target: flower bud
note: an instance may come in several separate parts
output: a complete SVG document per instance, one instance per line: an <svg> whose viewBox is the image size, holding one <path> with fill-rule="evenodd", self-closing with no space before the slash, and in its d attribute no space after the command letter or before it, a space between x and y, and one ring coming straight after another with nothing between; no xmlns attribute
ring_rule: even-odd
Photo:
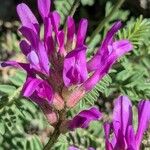
<svg viewBox="0 0 150 150"><path fill-rule="evenodd" d="M85 94L85 90L82 89L82 88L78 88L75 90L69 95L67 100L66 101L66 105L68 108L72 108L73 107L79 102L82 97L83 99L83 97Z"/></svg>
<svg viewBox="0 0 150 150"><path fill-rule="evenodd" d="M64 109L64 102L60 95L57 94L59 93L55 93L54 95L53 104L55 108L56 109L60 111L60 110Z"/></svg>

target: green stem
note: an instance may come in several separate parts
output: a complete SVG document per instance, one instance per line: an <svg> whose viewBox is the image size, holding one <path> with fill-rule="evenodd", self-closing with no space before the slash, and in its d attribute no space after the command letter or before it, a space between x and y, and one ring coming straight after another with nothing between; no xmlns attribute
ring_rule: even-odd
<svg viewBox="0 0 150 150"><path fill-rule="evenodd" d="M46 145L45 145L43 150L51 150L51 149L57 141L61 133L60 128L61 125L64 120L65 120L66 116L66 110L65 109L60 112L59 113L59 117L60 119L55 127L55 129L52 135L51 134L48 142Z"/></svg>
<svg viewBox="0 0 150 150"><path fill-rule="evenodd" d="M125 0L118 0L116 4L111 11L102 21L100 19L100 24L98 26L92 34L88 42L87 41L88 46L93 40L96 35L101 31L104 26L111 18L116 11L121 7Z"/></svg>
<svg viewBox="0 0 150 150"><path fill-rule="evenodd" d="M22 89L22 86L18 88L9 98L9 103L12 103L15 98L19 96Z"/></svg>
<svg viewBox="0 0 150 150"><path fill-rule="evenodd" d="M55 129L55 130L49 139L48 143L46 144L43 150L51 150L51 149L55 143L56 143L58 138L60 135L60 131L58 125Z"/></svg>

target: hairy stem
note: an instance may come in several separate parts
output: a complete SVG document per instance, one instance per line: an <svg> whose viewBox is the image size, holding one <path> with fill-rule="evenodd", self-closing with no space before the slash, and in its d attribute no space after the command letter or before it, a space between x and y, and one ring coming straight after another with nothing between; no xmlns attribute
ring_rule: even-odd
<svg viewBox="0 0 150 150"><path fill-rule="evenodd" d="M46 145L45 145L43 150L51 150L51 149L57 141L61 133L60 128L61 125L64 120L65 120L66 116L66 111L64 110L59 113L59 117L60 119L55 127L55 129L52 135L51 134L48 142Z"/></svg>
<svg viewBox="0 0 150 150"><path fill-rule="evenodd" d="M43 150L51 150L51 149L57 141L57 140L60 135L59 125L58 127L57 125L53 133L49 139L48 143L46 144Z"/></svg>
<svg viewBox="0 0 150 150"><path fill-rule="evenodd" d="M116 4L111 11L102 21L100 19L100 24L98 26L92 34L88 42L87 41L88 46L93 40L96 35L101 31L104 26L111 18L116 11L121 7L125 0L118 0Z"/></svg>

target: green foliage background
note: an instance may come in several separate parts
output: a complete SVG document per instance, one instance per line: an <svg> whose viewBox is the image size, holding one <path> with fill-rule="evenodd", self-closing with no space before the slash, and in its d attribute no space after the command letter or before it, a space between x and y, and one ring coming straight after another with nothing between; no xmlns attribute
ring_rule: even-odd
<svg viewBox="0 0 150 150"><path fill-rule="evenodd" d="M120 19L124 21L125 25L123 29L121 29L115 39L129 39L134 44L134 51L120 59L114 66L110 72L91 92L87 94L73 110L68 112L68 117L71 117L83 109L91 106L96 105L103 111L106 113L107 118L112 110L114 98L121 94L128 95L135 105L135 106L140 99L150 99L150 27L150 19L146 19L141 16L137 18L132 17L129 10L125 10L119 9L104 26L102 30L89 45L87 56L90 58L100 44L99 44L114 21ZM26 76L24 72L15 70L16 69L5 68L7 69L0 70L0 150L5 150L9 149L14 150L41 150L43 146L43 141L46 137L48 132L51 128L47 123L39 108L31 102L22 98L20 94L21 88ZM71 132L61 136L53 149L63 150L67 150L69 145L75 145L84 150L90 146L92 146L100 150L104 149L104 136L102 128L102 121L98 122L93 122L87 130L79 129L75 132ZM24 58L20 53L18 45L20 36L15 30L8 30L8 31L0 34L0 60L12 59L23 60ZM64 23L65 19L69 12L73 3L73 0L55 0L55 6L62 16L62 24ZM94 4L95 0L81 0L82 5L78 13L82 13L82 7L86 6L90 6ZM107 1L105 8L105 17L111 10L113 6L111 2ZM17 22L10 24L17 29L18 23ZM87 41L91 34L90 31ZM93 22L89 20L89 24Z"/></svg>

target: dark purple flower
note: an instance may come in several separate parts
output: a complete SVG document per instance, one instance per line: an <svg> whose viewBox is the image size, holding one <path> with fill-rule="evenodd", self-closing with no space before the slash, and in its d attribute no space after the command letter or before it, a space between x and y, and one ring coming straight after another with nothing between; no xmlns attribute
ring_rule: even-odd
<svg viewBox="0 0 150 150"><path fill-rule="evenodd" d="M71 130L73 130L77 128L87 128L89 125L91 121L95 121L101 119L102 115L102 113L95 107L93 107L88 110L84 110L82 111L71 120L69 122L68 128Z"/></svg>
<svg viewBox="0 0 150 150"><path fill-rule="evenodd" d="M141 145L143 135L147 128L150 120L150 101L146 100L141 100L138 106L138 127L135 133L132 121L132 105L128 97L124 96L120 96L115 102L113 114L113 119L112 123L105 123L104 127L105 133L106 150L120 149L123 150L139 150L140 148L140 143ZM110 139L110 135L111 131L113 132L112 135L112 139Z"/></svg>

